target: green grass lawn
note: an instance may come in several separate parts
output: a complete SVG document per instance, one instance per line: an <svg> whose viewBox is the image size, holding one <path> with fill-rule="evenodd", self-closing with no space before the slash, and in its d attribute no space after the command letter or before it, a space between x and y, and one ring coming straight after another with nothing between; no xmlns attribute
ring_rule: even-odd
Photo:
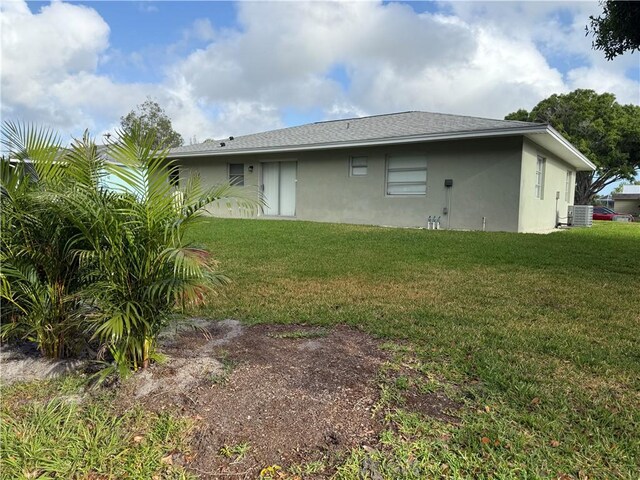
<svg viewBox="0 0 640 480"><path fill-rule="evenodd" d="M466 404L461 425L453 426L419 419L401 410L390 413L382 448L371 454L356 450L339 471L346 479L352 476L367 454L375 460L381 473L390 478L423 478L443 475L455 478L483 477L518 478L640 478L640 225L597 222L593 228L553 233L549 235L433 231L279 221L205 220L191 233L194 242L210 248L234 283L209 301L201 313L215 319L232 317L250 322L277 322L328 325L347 324L387 339L408 341L397 353L397 361L440 380Z"/></svg>
<svg viewBox="0 0 640 480"><path fill-rule="evenodd" d="M214 319L234 318L250 322L304 323L327 327L345 323L382 338L391 359L380 374L381 399L377 409L385 416L379 445L349 451L332 466L338 479L371 478L408 479L447 478L544 478L563 479L640 478L640 224L597 223L593 228L541 235L396 229L300 222L206 219L189 233L195 243L209 248L233 283L210 298L198 314ZM77 377L64 380L3 387L0 424L2 451L0 478L189 478L192 474L163 460L175 452L188 453L189 421L138 409L122 413L106 394L75 405L72 396L83 388ZM403 391L441 392L463 408L455 412L461 422L454 424L419 415L403 407ZM283 467L289 473L321 471L325 466L316 463Z"/></svg>

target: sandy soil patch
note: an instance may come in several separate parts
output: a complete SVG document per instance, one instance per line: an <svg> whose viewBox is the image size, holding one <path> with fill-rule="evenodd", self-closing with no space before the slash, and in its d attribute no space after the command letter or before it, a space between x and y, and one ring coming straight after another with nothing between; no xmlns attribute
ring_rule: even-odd
<svg viewBox="0 0 640 480"><path fill-rule="evenodd" d="M83 360L52 360L44 358L36 351L32 348L3 345L0 348L0 385L7 385L18 382L27 382L55 378L70 373L84 369L88 363Z"/></svg>
<svg viewBox="0 0 640 480"><path fill-rule="evenodd" d="M372 412L379 393L375 376L386 356L371 337L346 327L336 327L330 330L296 326L262 325L243 327L236 321L212 323L208 328L181 332L164 346L163 351L170 360L164 364L155 366L121 386L122 402L143 402L148 409L178 411L195 419L191 458L175 458L173 462L184 462L203 478L256 478L262 468L276 464L282 466L331 458L356 446L376 443L381 426L380 419ZM232 453L243 449L243 454Z"/></svg>

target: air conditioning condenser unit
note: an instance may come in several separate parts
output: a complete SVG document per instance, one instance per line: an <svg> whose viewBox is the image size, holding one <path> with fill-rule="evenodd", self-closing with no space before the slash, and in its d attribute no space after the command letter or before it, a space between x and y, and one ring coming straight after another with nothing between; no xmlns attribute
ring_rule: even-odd
<svg viewBox="0 0 640 480"><path fill-rule="evenodd" d="M591 227L593 223L593 206L589 205L574 205L568 207L569 209L568 213L569 225L576 227Z"/></svg>

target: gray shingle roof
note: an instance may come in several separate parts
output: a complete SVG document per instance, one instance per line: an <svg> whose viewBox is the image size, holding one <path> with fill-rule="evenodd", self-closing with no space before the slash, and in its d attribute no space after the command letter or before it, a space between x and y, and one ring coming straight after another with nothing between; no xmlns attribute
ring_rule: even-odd
<svg viewBox="0 0 640 480"><path fill-rule="evenodd" d="M501 120L417 111L320 122L236 137L232 140L226 139L173 148L170 153L184 155L209 152L217 154L231 153L237 151L279 147L295 147L316 145L320 148L324 145L330 144L389 139L417 135L442 134L509 129L534 126L535 124L528 122ZM220 142L225 142L225 147L220 146Z"/></svg>

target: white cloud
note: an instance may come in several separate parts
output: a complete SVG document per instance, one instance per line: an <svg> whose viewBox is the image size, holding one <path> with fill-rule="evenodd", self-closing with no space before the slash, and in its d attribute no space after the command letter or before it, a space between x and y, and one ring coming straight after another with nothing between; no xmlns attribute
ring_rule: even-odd
<svg viewBox="0 0 640 480"><path fill-rule="evenodd" d="M320 105L329 117L337 111L375 113L413 109L421 109L500 117L520 106L531 106L552 93L567 90L560 73L549 66L530 38L505 36L494 24L474 25L460 17L415 13L409 5L362 3L318 3L242 3L238 13L243 28L219 38L208 46L193 53L170 70L172 81L189 82L195 95L213 104L231 98L246 102L256 101L271 105L304 108ZM346 90L329 74L338 65L348 73L350 84Z"/></svg>
<svg viewBox="0 0 640 480"><path fill-rule="evenodd" d="M166 46L164 78L156 83L120 83L102 72L123 61L131 68L151 62L145 52L119 52L109 47L110 28L95 10L85 6L55 2L32 14L24 2L3 2L0 13L2 25L2 116L46 123L75 134L88 126L101 133L117 125L119 117L150 96L159 102L171 117L175 127L187 140L194 136L201 140L283 127L283 110L320 111L328 118L333 118L416 109L501 118L518 107L530 108L547 96L581 87L614 92L622 102L640 103L638 82L624 76L628 68L638 68L638 54L626 55L608 63L601 52L594 52L583 30L589 15L599 13L598 3L505 2L491 3L445 3L445 14L415 13L409 4L360 2L338 3L249 2L238 4L238 28L216 25L206 18L195 20L177 44ZM571 67L562 74L551 57L565 58L569 54ZM194 41L205 47L189 51Z"/></svg>
<svg viewBox="0 0 640 480"><path fill-rule="evenodd" d="M2 73L3 96L11 98L12 102L26 104L31 102L35 98L43 99L47 94L47 86L68 76L96 69L99 54L108 46L109 27L95 11L88 8L56 2L42 8L41 13L33 16L22 3L4 2L1 13L3 66Z"/></svg>
<svg viewBox="0 0 640 480"><path fill-rule="evenodd" d="M2 2L0 17L2 29L2 63L1 76L3 117L49 125L67 134L77 135L87 127L101 134L118 126L120 117L150 96L157 99L162 105L181 106L173 109L176 116L183 118L187 112L194 121L181 123L187 132L194 126L209 131L206 118L197 123L199 113L194 99L181 99L179 95L161 84L119 83L107 76L96 74L99 63L105 64L115 56L122 56L121 52L108 52L110 28L100 15L91 8L54 1L33 14L24 2ZM135 52L128 55L130 63L135 61Z"/></svg>
<svg viewBox="0 0 640 480"><path fill-rule="evenodd" d="M640 104L640 89L638 83L618 73L610 71L597 67L591 68L579 68L571 70L568 74L568 80L572 89L577 88L593 89L598 92L615 92L618 102L626 104L630 103L635 104Z"/></svg>
<svg viewBox="0 0 640 480"><path fill-rule="evenodd" d="M95 10L82 6L56 2L44 7L36 14L32 14L23 2L3 2L0 14L2 29L2 112L4 117L13 116L26 120L50 125L77 133L80 124L89 127L94 126L94 115L99 114L115 115L116 107L124 100L133 96L138 86L117 86L107 78L94 75L100 56L108 48L109 27Z"/></svg>
<svg viewBox="0 0 640 480"><path fill-rule="evenodd" d="M192 30L188 31L193 35L193 37L201 41L211 41L215 39L216 33L209 19L205 18L197 19L193 22Z"/></svg>
<svg viewBox="0 0 640 480"><path fill-rule="evenodd" d="M569 59L579 65L567 70L563 78L564 87L556 92L569 91L578 88L592 89L600 93L609 92L615 93L620 102L640 104L640 85L637 80L632 80L625 75L629 69L640 70L640 53L627 53L610 61L606 60L603 52L592 48L593 37L585 32L591 15L596 17L602 13L602 8L598 2L497 2L485 3L463 2L454 2L447 4L455 15L464 20L490 26L501 32L503 36L517 40L527 40L538 45L542 54Z"/></svg>

